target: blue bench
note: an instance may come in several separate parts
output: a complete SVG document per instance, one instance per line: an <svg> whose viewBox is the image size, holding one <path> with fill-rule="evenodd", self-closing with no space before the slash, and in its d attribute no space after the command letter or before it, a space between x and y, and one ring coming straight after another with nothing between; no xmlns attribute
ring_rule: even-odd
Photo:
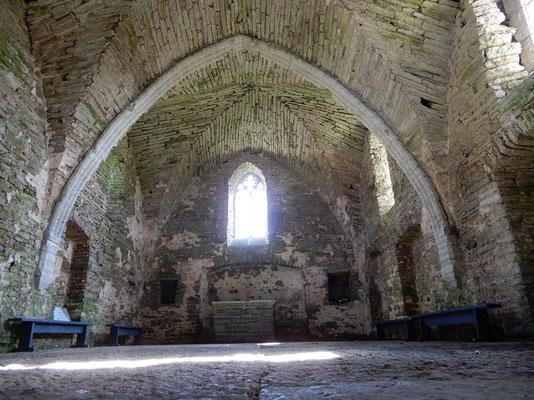
<svg viewBox="0 0 534 400"><path fill-rule="evenodd" d="M142 327L129 326L117 324L108 324L105 326L110 326L110 333L107 345L110 346L117 346L119 345L118 341L120 336L134 336L134 345L141 345Z"/></svg>
<svg viewBox="0 0 534 400"><path fill-rule="evenodd" d="M88 327L96 324L89 322L65 321L19 318L11 318L7 321L18 323L20 323L19 336L19 343L17 348L13 349L14 352L29 352L34 351L32 344L34 334L77 334L76 343L72 347L88 347L87 342L86 344Z"/></svg>
<svg viewBox="0 0 534 400"><path fill-rule="evenodd" d="M406 330L407 335L405 340L415 340L416 338L413 320L410 318L402 318L404 319L387 320L374 322L377 329L378 340L385 340L385 330L402 329Z"/></svg>
<svg viewBox="0 0 534 400"><path fill-rule="evenodd" d="M388 329L404 329L408 332L406 340L415 340L416 336L415 331L415 325L419 325L419 336L418 340L422 341L430 339L431 335L431 326L442 326L466 324L475 324L476 336L472 341L486 340L490 339L489 318L488 309L501 308L501 304L487 303L466 307L419 314L407 318L392 320L376 321L377 334L379 339L385 339L384 331Z"/></svg>
<svg viewBox="0 0 534 400"><path fill-rule="evenodd" d="M410 318L419 323L420 335L419 340L423 341L429 339L431 335L430 326L443 326L465 324L475 324L476 336L472 341L486 340L490 339L489 320L488 309L501 308L500 304L487 303L489 304L481 304L473 306L445 310L415 315Z"/></svg>

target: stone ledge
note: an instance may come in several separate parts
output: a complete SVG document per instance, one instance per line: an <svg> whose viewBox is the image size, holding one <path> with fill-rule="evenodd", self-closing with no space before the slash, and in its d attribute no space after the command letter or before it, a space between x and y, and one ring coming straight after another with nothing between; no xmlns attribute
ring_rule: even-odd
<svg viewBox="0 0 534 400"><path fill-rule="evenodd" d="M269 307L273 307L275 302L271 300L252 300L248 301L220 301L212 302L212 306L215 308L246 308Z"/></svg>

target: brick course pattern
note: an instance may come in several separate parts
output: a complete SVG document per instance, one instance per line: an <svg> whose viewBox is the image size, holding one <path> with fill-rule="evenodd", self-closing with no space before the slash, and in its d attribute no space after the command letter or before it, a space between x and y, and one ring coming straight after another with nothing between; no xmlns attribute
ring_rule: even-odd
<svg viewBox="0 0 534 400"><path fill-rule="evenodd" d="M267 288L250 295L276 297L295 308L275 306L275 329L284 337L370 335L372 317L397 318L416 308L427 311L488 301L502 303L493 320L510 337L534 333L533 212L534 140L534 79L532 72L532 31L524 17L525 0L322 0L117 0L89 2L78 0L0 0L3 12L0 16L0 320L15 316L47 318L54 307L68 305L81 319L97 321L91 343L102 342L109 322L160 326L161 335L148 334L154 342L196 341L210 337L210 301L234 295L232 284L268 282ZM244 154L280 172L284 179L271 187L290 194L288 183L301 190L299 207L289 207L289 223L278 220L269 252L236 252L225 249L224 191L209 193L200 178L219 184ZM324 305L323 274L349 268L357 301L348 305ZM152 309L162 272L178 277L175 306ZM74 223L86 236L88 247L82 253L64 227ZM0 329L0 350L10 350L14 336L3 325ZM299 208L313 216L299 227L296 221ZM37 347L58 346L57 339L39 339ZM369 140L372 132L387 149L387 155ZM76 285L69 285L70 271L79 271ZM200 212L196 204L210 204L210 210ZM386 157L389 167L373 168ZM278 213L288 206L277 198ZM386 192L389 202L376 202ZM324 217L327 230L317 228Z"/></svg>

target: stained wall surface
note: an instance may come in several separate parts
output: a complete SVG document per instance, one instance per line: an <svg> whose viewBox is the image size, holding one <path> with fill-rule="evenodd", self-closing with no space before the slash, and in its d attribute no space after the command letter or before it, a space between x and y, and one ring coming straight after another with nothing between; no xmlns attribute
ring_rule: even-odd
<svg viewBox="0 0 534 400"><path fill-rule="evenodd" d="M534 139L534 82L530 31L519 0L416 0L375 2L352 0L317 2L299 0L253 1L113 1L105 2L0 0L0 225L0 320L20 316L50 319L53 307L67 305L77 319L96 321L90 343L105 341L107 323L143 324L151 342L209 341L211 325L210 301L274 298L277 335L290 338L316 337L329 338L373 336L372 320L485 302L502 303L491 318L495 328L511 338L532 335L534 302ZM95 147L107 125L122 112L127 114L147 87L176 63L198 53L211 60L210 46L234 35L256 38L275 52L298 57L342 85L391 128L398 147L405 149L438 197L434 205L446 216L442 227L451 243L455 282L443 280L430 210L421 201L432 193L418 193L409 181L411 169L369 141L373 125L366 125L334 99L334 94L310 82L290 65L285 66L256 52L231 50L175 83L129 130L78 194L53 260L53 283L42 289L36 283L42 247L68 180L76 176L81 161L99 154ZM231 248L226 245L227 178L246 160L255 162L265 173L269 190L270 244L260 248ZM349 303L329 304L327 273L349 271L353 298ZM175 305L159 305L161 279L176 280ZM9 350L16 340L15 330L4 324L0 329L0 350ZM37 347L63 345L56 339L38 340ZM391 188L384 186L386 172L390 175ZM377 200L387 192L387 202Z"/></svg>
<svg viewBox="0 0 534 400"><path fill-rule="evenodd" d="M366 310L366 301L352 247L341 227L314 188L282 164L264 155L245 154L233 158L194 179L183 195L179 204L164 228L156 249L145 291L145 296L141 313L147 341L151 343L172 343L203 340L209 341L212 334L212 301L274 300L275 335L280 339L354 337L365 333L370 325ZM236 169L245 162L251 162L264 173L267 189L269 243L262 245L227 245L228 204L228 180ZM328 273L349 272L351 301L336 304L328 300ZM176 304L160 304L161 289L160 281L169 279L177 281Z"/></svg>
<svg viewBox="0 0 534 400"><path fill-rule="evenodd" d="M1 192L0 201L0 315L5 318L25 312L40 314L52 301L49 294L34 294L33 289L35 262L45 223L41 215L46 194L47 170L47 150L45 101L42 94L40 75L38 65L30 51L30 40L24 18L24 7L14 2L5 2L0 19L0 188ZM9 334L0 329L0 344L8 344L11 340Z"/></svg>

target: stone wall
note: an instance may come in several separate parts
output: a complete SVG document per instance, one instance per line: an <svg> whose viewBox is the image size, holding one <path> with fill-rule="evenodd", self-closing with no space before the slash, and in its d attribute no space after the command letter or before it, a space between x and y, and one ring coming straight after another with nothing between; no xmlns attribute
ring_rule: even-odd
<svg viewBox="0 0 534 400"><path fill-rule="evenodd" d="M516 29L514 35L515 41L521 44L521 62L529 72L534 71L534 7L530 0L503 0L504 9L510 26ZM530 7L526 5L530 3Z"/></svg>
<svg viewBox="0 0 534 400"><path fill-rule="evenodd" d="M56 259L54 282L43 292L37 291L33 285L33 272L35 268L35 257L28 263L26 280L22 280L26 275L15 267L25 258L14 258L11 263L11 270L2 271L5 284L1 292L2 320L15 316L51 319L53 306L66 307L74 320L91 321L98 324L90 329L89 344L101 344L106 340L109 330L105 323L138 324L138 308L144 275L141 266L141 200L135 177L131 158L124 140L113 151L84 189L78 200L70 218L62 245ZM43 336L35 339L34 343L37 348L64 347L72 340L70 336L64 337ZM16 343L15 331L11 325L5 325L10 332L4 333L3 350L8 350ZM18 279L9 279L12 271L18 273ZM25 237L18 232L15 237ZM11 236L5 234L3 241Z"/></svg>
<svg viewBox="0 0 534 400"><path fill-rule="evenodd" d="M0 318L1 322L10 317L39 315L47 309L52 300L49 293L34 294L32 290L37 254L42 234L43 224L40 216L45 196L47 179L47 140L45 132L46 117L44 100L42 96L40 72L30 52L30 41L24 19L24 6L22 1L2 2L2 12L0 16L0 278ZM3 324L0 328L0 351L4 350L11 340L9 333L5 332Z"/></svg>
<svg viewBox="0 0 534 400"><path fill-rule="evenodd" d="M506 209L508 219L515 243L515 248L517 252L517 262L521 275L521 279L518 283L518 293L519 317L524 319L522 327L530 336L534 335L534 325L532 321L534 317L534 271L532 267L534 263L534 209L533 205L534 197L534 75L531 75L515 88L500 102L502 127L498 133L498 138L494 141L491 155L492 177L498 184L502 200Z"/></svg>
<svg viewBox="0 0 534 400"><path fill-rule="evenodd" d="M365 156L362 171L362 213L364 220L365 266L366 279L364 285L367 294L373 302L370 306L369 313L372 320L387 319L410 315L421 311L426 312L460 305L457 292L443 281L440 273L436 247L426 212L413 188L393 159L388 159L390 177L395 203L386 214L379 212L379 204L377 200L377 191L384 191L383 180L376 181L374 164L385 162L380 157L376 157L376 149L371 153L371 145L368 139L364 152Z"/></svg>
<svg viewBox="0 0 534 400"><path fill-rule="evenodd" d="M411 137L420 147L411 149L418 160L426 164L425 169L439 176L437 180L438 190L443 196L447 196L446 164L444 160L446 133L444 122L447 111L446 94L450 72L448 61L452 46L454 23L458 2L446 0L417 0L390 2L343 1L313 2L300 0L246 1L167 1L100 2L90 6L85 3L70 7L62 3L37 0L28 4L28 21L35 53L40 57L46 70L45 90L50 103L51 159L54 165L50 198L56 200L66 179L106 125L154 80L179 60L225 38L236 35L246 35L275 44L335 77L384 118L408 143ZM212 78L222 75L213 67L203 78L203 87L217 87Z"/></svg>
<svg viewBox="0 0 534 400"><path fill-rule="evenodd" d="M523 277L518 262L517 250L507 208L503 201L503 193L500 187L510 176L506 174L495 174L495 164L499 156L494 147L494 143L507 135L501 117L502 111L499 99L511 91L527 75L519 63L519 47L512 40L513 30L504 24L505 18L495 1L462 1L460 13L458 17L453 62L453 72L449 94L449 156L451 191L458 194L453 200L454 222L458 230L459 244L466 268L459 275L465 299L476 303L485 302L498 302L504 304L497 317L508 334L521 334L527 326L530 318L525 294ZM506 58L501 52L508 48ZM481 26L480 21L487 21Z"/></svg>
<svg viewBox="0 0 534 400"><path fill-rule="evenodd" d="M531 333L534 306L533 239L534 119L532 61L527 53L530 40L517 6L523 0L414 0L393 2L276 0L270 1L147 1L82 3L4 0L0 29L0 320L15 316L50 317L53 306L66 304L77 318L97 321L95 342L102 340L107 322L144 323L150 341L164 343L209 339L211 332L211 301L275 298L275 329L280 338L356 336L370 331L370 318L386 318L487 301L503 303L495 318L509 335ZM395 204L377 205L377 189L368 146L363 148L369 131L332 99L331 94L310 84L294 70L265 59L253 51L231 52L183 78L137 123L89 181L77 201L55 265L55 281L44 291L35 290L34 275L41 241L51 211L72 171L99 137L105 126L149 85L177 61L234 34L251 36L284 49L335 77L385 120L436 186L456 240L458 289L443 283L427 211L395 161L388 158ZM269 189L271 241L263 248L229 248L226 244L226 180L244 160L251 160L266 172ZM354 302L328 304L328 272L350 271ZM159 305L160 280L176 280L175 304ZM0 331L0 345L5 351L14 340L4 326Z"/></svg>
<svg viewBox="0 0 534 400"><path fill-rule="evenodd" d="M97 326L92 329L97 343L104 342L110 330L104 324L119 323L133 326L139 322L137 314L141 290L144 280L144 272L142 268L141 239L142 230L141 201L133 166L133 160L124 139L113 151L86 186L79 198L70 219L76 223L88 238L88 255L83 285L78 285L83 292L78 294L82 299L80 310L82 320L97 322ZM71 266L75 261L67 250L68 240L65 240L63 250L59 252L56 265L61 265L57 274L57 280L64 283L57 290L61 297L67 294L66 282Z"/></svg>
<svg viewBox="0 0 534 400"><path fill-rule="evenodd" d="M277 338L282 339L349 337L366 333L368 326L364 296L352 253L351 243L345 237L343 230L318 194L289 169L265 156L246 153L225 162L194 180L184 194L179 205L165 227L158 245L146 287L141 315L147 343L170 343L209 340L212 334L212 301L274 300L274 321ZM226 244L227 222L227 182L235 169L245 161L253 162L266 177L269 227L269 243L263 246L233 247ZM349 271L351 275L352 302L338 304L328 303L328 272ZM177 281L176 304L160 305L160 286L161 279L173 279Z"/></svg>

